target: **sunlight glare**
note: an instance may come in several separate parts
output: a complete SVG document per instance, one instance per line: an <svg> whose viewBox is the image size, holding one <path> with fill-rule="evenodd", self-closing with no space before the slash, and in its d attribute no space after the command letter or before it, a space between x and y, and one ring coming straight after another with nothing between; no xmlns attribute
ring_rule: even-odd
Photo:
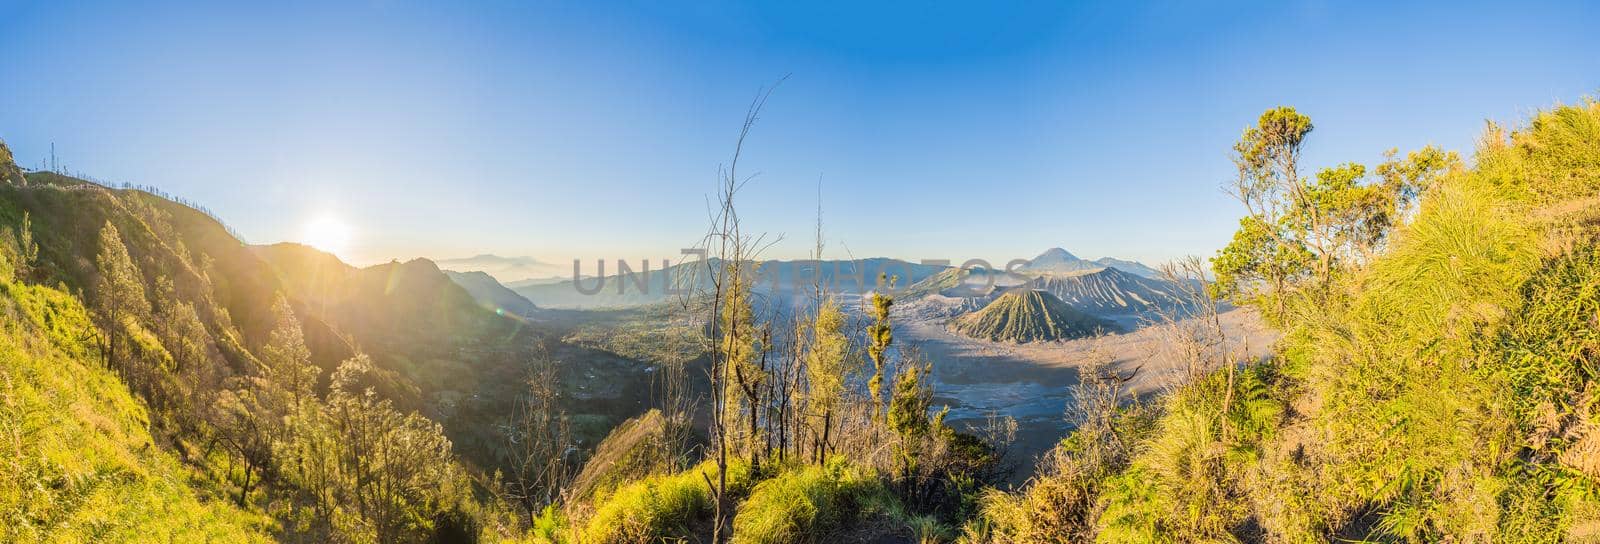
<svg viewBox="0 0 1600 544"><path fill-rule="evenodd" d="M339 254L346 249L352 237L352 230L346 223L331 215L322 215L304 224L301 241L305 244L323 251L335 254Z"/></svg>

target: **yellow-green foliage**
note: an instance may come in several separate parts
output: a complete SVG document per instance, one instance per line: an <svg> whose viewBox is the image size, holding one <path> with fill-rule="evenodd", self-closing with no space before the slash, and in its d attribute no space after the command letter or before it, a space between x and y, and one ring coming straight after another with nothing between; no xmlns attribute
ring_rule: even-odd
<svg viewBox="0 0 1600 544"><path fill-rule="evenodd" d="M595 511L583 528L581 541L590 544L616 543L620 544L651 543L692 534L695 524L708 524L715 506L706 480L717 481L717 469L715 463L709 461L681 473L650 477L619 488L595 501ZM729 495L737 497L750 489L752 475L747 465L730 461L727 477Z"/></svg>
<svg viewBox="0 0 1600 544"><path fill-rule="evenodd" d="M1577 396L1594 376L1580 376L1568 355L1542 348L1537 355L1513 342L1493 342L1511 319L1556 312L1533 321L1545 323L1545 347L1583 340L1595 327L1561 314L1580 308L1566 291L1552 296L1529 279L1549 275L1540 268L1563 267L1564 257L1549 261L1554 222L1567 199L1592 197L1600 183L1593 165L1600 161L1600 131L1595 130L1600 111L1593 103L1540 114L1507 145L1493 129L1477 155L1478 167L1449 177L1425 198L1417 219L1401 230L1392 249L1352 281L1349 303L1307 312L1302 345L1292 348L1309 358L1307 382L1319 409L1311 414L1312 440L1323 463L1307 481L1322 497L1308 499L1326 512L1301 524L1305 530L1331 530L1367 505L1380 505L1379 533L1415 541L1451 536L1469 540L1506 540L1528 535L1523 530L1501 535L1502 513L1524 515L1531 510L1519 499L1547 494L1528 490L1527 461L1537 460L1518 420L1538 405ZM1573 238L1568 232L1561 244L1593 245L1593 237ZM1593 268L1575 274L1594 281ZM1555 323L1575 325L1566 330L1548 328ZM1548 364L1552 354L1564 364Z"/></svg>
<svg viewBox="0 0 1600 544"><path fill-rule="evenodd" d="M986 490L980 501L981 517L969 523L963 542L993 542L1011 544L1038 544L1092 540L1102 489L1108 478L1117 474L1126 468L1128 454L1126 445L1143 439L1151 433L1152 418L1147 407L1136 404L1118 411L1105 426L1088 422L1080 426L1048 453L1038 464L1038 473L1030 484L1018 493L1008 493L995 489Z"/></svg>
<svg viewBox="0 0 1600 544"><path fill-rule="evenodd" d="M1423 185L1419 208L1389 236L1372 260L1349 265L1324 288L1283 297L1283 336L1273 361L1236 371L1218 370L1162 399L1156 430L1135 445L1138 455L1127 469L1100 483L1095 540L1102 542L1325 542L1331 540L1425 542L1588 542L1600 537L1600 299L1600 103L1587 102L1536 114L1525 129L1510 133L1491 125L1478 150L1473 167L1452 169ZM1030 542L1048 539L1007 538L1028 533L1028 511L1059 512L1067 502L1081 505L1096 489L1065 474L1050 474L1018 496L993 495L985 502L987 519L968 534L990 533L998 541Z"/></svg>
<svg viewBox="0 0 1600 544"><path fill-rule="evenodd" d="M837 302L829 299L821 302L816 311L810 337L811 343L806 353L806 371L810 387L808 400L817 412L824 417L830 417L839 404L844 387L843 378L850 369L850 342L845 330L848 321Z"/></svg>
<svg viewBox="0 0 1600 544"><path fill-rule="evenodd" d="M88 314L74 298L54 289L0 281L0 467L0 542L224 541L229 542L269 541L270 521L263 516L237 509L216 490L195 489L204 482L151 441L147 412L114 374L99 365Z"/></svg>
<svg viewBox="0 0 1600 544"><path fill-rule="evenodd" d="M15 162L11 151L4 141L0 141L0 183L21 184L25 182L22 172Z"/></svg>
<svg viewBox="0 0 1600 544"><path fill-rule="evenodd" d="M605 492L627 483L672 469L674 460L670 458L670 445L665 443L664 436L666 421L659 409L653 409L626 421L611 431L598 446L568 489L569 495L578 500L587 500L596 494Z"/></svg>
<svg viewBox="0 0 1600 544"><path fill-rule="evenodd" d="M1283 415L1283 405L1272 397L1268 381L1271 368L1263 365L1235 371L1220 369L1166 397L1165 413L1153 434L1127 471L1110 479L1106 493L1106 507L1100 519L1098 540L1105 542L1232 541L1231 531L1249 515L1244 478L1259 458L1263 442L1270 440Z"/></svg>
<svg viewBox="0 0 1600 544"><path fill-rule="evenodd" d="M733 521L733 542L740 544L782 544L836 542L847 536L859 537L872 533L904 533L908 528L903 508L874 471L836 460L824 466L808 465L789 469L757 485L748 500L741 504Z"/></svg>

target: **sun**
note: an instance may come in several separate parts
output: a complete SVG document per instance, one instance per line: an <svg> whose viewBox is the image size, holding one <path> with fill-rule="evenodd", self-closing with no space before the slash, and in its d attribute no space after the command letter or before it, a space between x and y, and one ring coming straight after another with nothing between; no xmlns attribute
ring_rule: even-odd
<svg viewBox="0 0 1600 544"><path fill-rule="evenodd" d="M303 227L301 238L302 243L329 253L339 254L347 248L352 236L352 231L348 224L333 215L321 215L307 222Z"/></svg>

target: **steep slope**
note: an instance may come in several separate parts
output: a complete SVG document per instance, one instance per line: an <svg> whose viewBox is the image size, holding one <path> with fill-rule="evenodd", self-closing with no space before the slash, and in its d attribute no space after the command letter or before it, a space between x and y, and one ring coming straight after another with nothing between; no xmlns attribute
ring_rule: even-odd
<svg viewBox="0 0 1600 544"><path fill-rule="evenodd" d="M495 278L484 272L478 271L460 272L445 270L443 272L455 283L464 289L484 308L491 311L519 316L529 316L539 309L530 301L498 282Z"/></svg>
<svg viewBox="0 0 1600 544"><path fill-rule="evenodd" d="M1079 338L1117 330L1115 325L1078 311L1048 292L1030 289L1016 289L1004 294L979 311L959 318L950 324L953 330L972 337L986 340L1019 343Z"/></svg>
<svg viewBox="0 0 1600 544"><path fill-rule="evenodd" d="M1027 284L1031 288L1046 291L1075 308L1088 313L1105 316L1140 314L1154 310L1178 307L1183 299L1177 287L1169 282L1146 278L1115 268L1100 268L1075 273L1061 274L1047 274L1036 277Z"/></svg>
<svg viewBox="0 0 1600 544"><path fill-rule="evenodd" d="M13 154L3 140L0 140L0 183L16 185L24 184L26 180L23 173L14 160Z"/></svg>
<svg viewBox="0 0 1600 544"><path fill-rule="evenodd" d="M324 252L298 244L282 243L252 248L281 280L290 298L301 303L310 317L332 324L374 359L381 372L381 391L401 405L434 412L441 397L453 398L476 390L485 370L483 363L510 364L509 356L522 342L515 339L525 326L483 308L474 298L426 259L388 263L357 269Z"/></svg>
<svg viewBox="0 0 1600 544"><path fill-rule="evenodd" d="M978 310L1003 293L1005 289L1026 283L1030 279L1026 276L1006 273L1002 271L965 270L958 268L949 268L912 285L899 298L893 310L898 314L922 318L939 318L959 315Z"/></svg>
<svg viewBox="0 0 1600 544"><path fill-rule="evenodd" d="M71 295L47 287L23 285L0 279L0 430L6 438L0 452L0 511L7 515L0 527L0 542L183 541L270 542L270 519L218 498L222 489L160 447L150 432L152 414L129 391L128 387L99 361L88 311Z"/></svg>
<svg viewBox="0 0 1600 544"><path fill-rule="evenodd" d="M248 371L260 365L252 350L266 341L273 322L271 308L274 295L285 288L270 268L216 219L189 206L137 190L112 190L71 177L45 172L28 173L28 186L0 185L0 219L11 225L19 225L25 213L32 223L39 254L23 279L47 285L61 284L74 291L92 293L97 273L94 262L100 228L108 222L120 231L132 259L143 270L147 291L172 304L190 304L209 334L207 350L216 349L232 372ZM319 319L310 316L300 320L314 362L327 371L354 352L348 341ZM297 306L296 314L307 313Z"/></svg>

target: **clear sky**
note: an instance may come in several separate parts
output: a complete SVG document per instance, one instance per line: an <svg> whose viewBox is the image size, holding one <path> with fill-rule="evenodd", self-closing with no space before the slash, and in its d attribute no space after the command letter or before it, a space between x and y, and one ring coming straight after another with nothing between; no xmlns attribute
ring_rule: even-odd
<svg viewBox="0 0 1600 544"><path fill-rule="evenodd" d="M1316 126L1307 150L1312 165L1379 161L1384 150L1436 144L1468 153L1485 119L1516 121L1532 110L1600 91L1600 8L1582 4L1435 4L1287 2L1264 4L1012 2L815 2L730 3L358 2L133 3L0 1L0 133L25 166L39 166L54 142L64 167L101 178L153 185L209 206L254 243L305 239L307 224L345 224L351 233L340 255L359 264L413 256L525 255L558 264L550 273L570 274L571 258L670 258L702 233L718 166L727 161L746 105L760 88L789 73L754 131L742 165L760 174L739 201L748 227L787 237L768 257L799 257L810 248L818 179L833 256L1007 260L1059 245L1085 257L1114 256L1156 262L1191 252L1208 255L1228 240L1240 211L1219 189L1232 169L1226 151L1263 109L1285 103L1311 115Z"/></svg>

